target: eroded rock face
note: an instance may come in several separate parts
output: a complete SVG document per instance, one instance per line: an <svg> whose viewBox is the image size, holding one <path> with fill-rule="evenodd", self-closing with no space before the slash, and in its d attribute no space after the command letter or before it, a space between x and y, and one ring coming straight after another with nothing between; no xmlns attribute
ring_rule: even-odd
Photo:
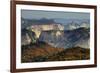
<svg viewBox="0 0 100 73"><path fill-rule="evenodd" d="M35 33L31 31L26 29L22 29L21 32L21 45L27 45L31 43L35 43L37 39L36 36L36 34Z"/></svg>
<svg viewBox="0 0 100 73"><path fill-rule="evenodd" d="M70 30L56 31L57 30L52 31L54 30L50 31L43 31L40 36L39 39L39 41L42 41L47 43L55 47L60 48L69 48L79 46L85 48L89 48L89 46L90 40L89 42L90 36L88 30L89 29L83 28L78 28L80 29Z"/></svg>
<svg viewBox="0 0 100 73"><path fill-rule="evenodd" d="M39 25L33 24L32 26L25 28L32 31L36 34L36 36L38 39L42 31L46 31L57 30L64 30L64 26L60 24L45 24Z"/></svg>

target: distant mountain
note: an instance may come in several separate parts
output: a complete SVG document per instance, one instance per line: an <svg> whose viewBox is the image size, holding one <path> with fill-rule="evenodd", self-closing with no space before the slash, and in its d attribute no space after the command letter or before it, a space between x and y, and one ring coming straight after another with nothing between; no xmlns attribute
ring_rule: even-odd
<svg viewBox="0 0 100 73"><path fill-rule="evenodd" d="M60 18L56 18L54 19L56 23L64 24L63 25L65 30L71 30L83 27L88 28L90 27L90 20L88 19L64 19Z"/></svg>
<svg viewBox="0 0 100 73"><path fill-rule="evenodd" d="M52 24L57 23L52 19L48 19L44 18L38 19L27 19L21 18L21 27L22 29L30 26L35 24L36 25L40 25L44 24L42 25L49 24L47 25Z"/></svg>
<svg viewBox="0 0 100 73"><path fill-rule="evenodd" d="M53 19L41 18L43 19L36 20L34 21L38 24L51 24L55 23Z"/></svg>
<svg viewBox="0 0 100 73"><path fill-rule="evenodd" d="M60 23L64 25L65 25L69 24L73 22L79 24L86 23L90 24L90 20L88 19L68 19L58 18L54 18L54 21L58 23Z"/></svg>
<svg viewBox="0 0 100 73"><path fill-rule="evenodd" d="M90 26L90 20L88 19L65 19L59 18L49 19L45 18L37 19L29 19L21 18L21 26L22 30L24 28L26 28L33 25L46 25L44 24L48 25L55 24L60 24L65 27L63 28L66 30L71 30L76 29L81 27L85 27L89 28Z"/></svg>
<svg viewBox="0 0 100 73"><path fill-rule="evenodd" d="M79 46L85 48L89 48L89 44L90 40L89 42L90 36L90 34L88 30L90 29L84 28L77 28L79 29L71 30L57 31L52 31L54 30L50 31L43 31L40 36L38 40L41 41L45 42L55 47L60 48L69 48Z"/></svg>
<svg viewBox="0 0 100 73"><path fill-rule="evenodd" d="M86 22L78 23L74 22L70 22L72 23L68 23L67 25L64 25L64 29L67 30L72 30L80 28L90 28L90 24Z"/></svg>

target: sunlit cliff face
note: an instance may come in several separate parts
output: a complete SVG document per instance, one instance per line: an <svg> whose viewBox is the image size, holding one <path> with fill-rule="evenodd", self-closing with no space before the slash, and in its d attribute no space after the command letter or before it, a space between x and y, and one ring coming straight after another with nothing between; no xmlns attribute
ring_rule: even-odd
<svg viewBox="0 0 100 73"><path fill-rule="evenodd" d="M56 34L57 37L61 35L62 35L60 31L57 31Z"/></svg>
<svg viewBox="0 0 100 73"><path fill-rule="evenodd" d="M57 30L64 30L64 26L63 26L59 24L49 24L51 25L46 24L44 25L31 25L33 26L26 28L32 30L34 32L35 32L37 38L39 38L40 35L42 31ZM62 34L58 31L56 34L56 36L58 36Z"/></svg>
<svg viewBox="0 0 100 73"><path fill-rule="evenodd" d="M42 32L38 30L32 29L33 32L35 32L37 38L39 38L39 37L41 33Z"/></svg>

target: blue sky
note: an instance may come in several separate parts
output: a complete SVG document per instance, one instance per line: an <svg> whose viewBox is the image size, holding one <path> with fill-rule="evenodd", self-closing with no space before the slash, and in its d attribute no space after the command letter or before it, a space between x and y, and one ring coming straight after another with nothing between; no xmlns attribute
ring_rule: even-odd
<svg viewBox="0 0 100 73"><path fill-rule="evenodd" d="M90 13L86 13L80 12L82 13L78 12L64 12L58 11L60 12L56 11L48 11L34 10L21 10L21 17L29 19L38 19L45 18L52 19L56 18L69 19L90 19Z"/></svg>

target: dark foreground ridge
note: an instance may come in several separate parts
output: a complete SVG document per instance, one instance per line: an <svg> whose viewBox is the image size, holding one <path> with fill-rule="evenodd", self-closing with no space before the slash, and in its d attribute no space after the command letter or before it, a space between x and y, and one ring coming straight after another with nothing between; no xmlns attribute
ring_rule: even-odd
<svg viewBox="0 0 100 73"><path fill-rule="evenodd" d="M50 45L46 43L42 42L38 42L38 43L28 45L22 46L22 52L21 61L22 63L35 62L40 62L55 61L64 61L79 60L85 60L90 59L90 49L88 48L74 47L65 49L61 48L57 48L53 47Z"/></svg>

